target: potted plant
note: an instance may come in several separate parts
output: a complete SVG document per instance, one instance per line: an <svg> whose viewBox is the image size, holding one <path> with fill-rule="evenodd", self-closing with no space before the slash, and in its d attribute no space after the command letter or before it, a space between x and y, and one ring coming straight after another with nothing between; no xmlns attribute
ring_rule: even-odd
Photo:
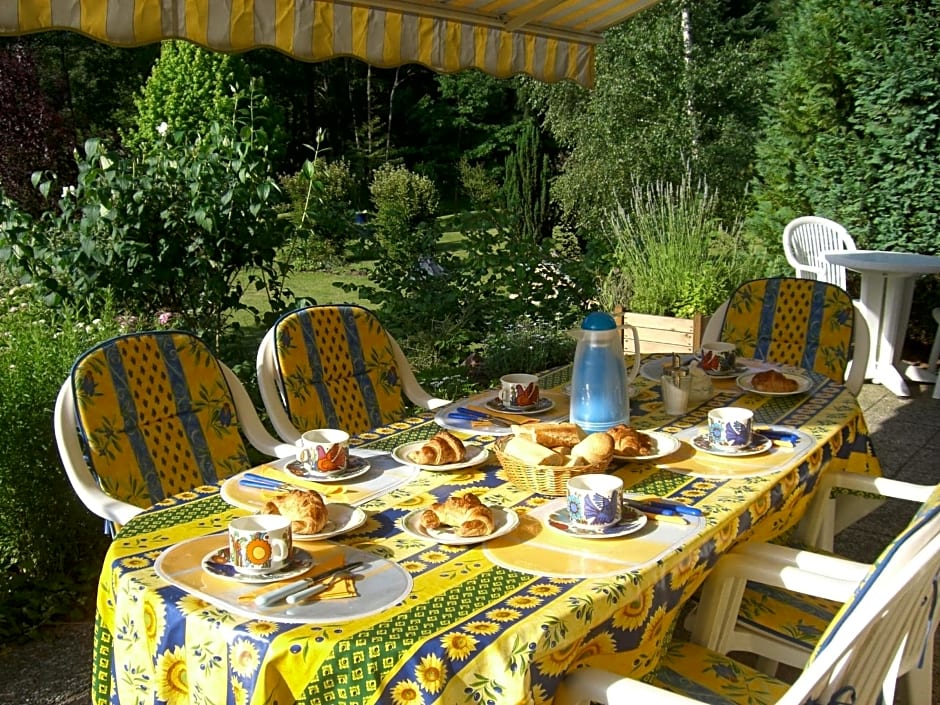
<svg viewBox="0 0 940 705"><path fill-rule="evenodd" d="M599 283L598 298L603 308L622 314L624 322L637 328L642 352L692 352L698 348L708 318L739 284L758 274L745 242L740 222L725 224L717 217L716 198L702 181L694 185L688 176L678 185L660 182L645 186L635 185L626 204L618 204L605 232L610 248L611 267Z"/></svg>

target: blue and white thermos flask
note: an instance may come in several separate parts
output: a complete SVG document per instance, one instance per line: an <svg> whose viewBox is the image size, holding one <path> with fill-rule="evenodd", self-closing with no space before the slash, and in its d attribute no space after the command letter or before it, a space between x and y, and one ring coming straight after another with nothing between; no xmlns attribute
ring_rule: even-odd
<svg viewBox="0 0 940 705"><path fill-rule="evenodd" d="M612 316L603 312L594 312L585 317L580 330L571 331L571 335L578 340L574 359L570 397L570 421L578 425L587 432L603 431L620 424L629 424L630 415L628 383L620 330Z"/></svg>

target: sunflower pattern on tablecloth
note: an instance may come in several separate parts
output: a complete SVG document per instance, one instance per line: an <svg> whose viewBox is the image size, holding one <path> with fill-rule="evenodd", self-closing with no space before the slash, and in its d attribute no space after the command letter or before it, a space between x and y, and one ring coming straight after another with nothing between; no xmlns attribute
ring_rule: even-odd
<svg viewBox="0 0 940 705"><path fill-rule="evenodd" d="M354 434L402 420L405 413L403 390L391 342L378 319L367 309L351 305L310 307L286 314L275 325L275 364L288 415L294 427L301 431L317 428L339 428Z"/></svg>
<svg viewBox="0 0 940 705"><path fill-rule="evenodd" d="M739 356L771 361L817 372L839 383L843 381L846 367L851 358L854 320L854 310L851 298L841 287L815 280L788 278L771 278L751 281L740 286L731 296L721 330L721 340L736 343Z"/></svg>
<svg viewBox="0 0 940 705"><path fill-rule="evenodd" d="M88 461L102 490L109 495L143 508L167 497L207 483L214 483L251 466L240 432L231 392L216 358L198 337L175 330L124 335L107 341L84 353L75 363L71 376L76 403L78 428L85 443Z"/></svg>

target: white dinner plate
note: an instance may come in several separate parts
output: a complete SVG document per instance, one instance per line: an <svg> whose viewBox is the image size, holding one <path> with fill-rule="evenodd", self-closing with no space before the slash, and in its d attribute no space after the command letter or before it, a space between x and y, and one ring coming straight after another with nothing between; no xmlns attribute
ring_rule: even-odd
<svg viewBox="0 0 940 705"><path fill-rule="evenodd" d="M489 455L488 450L479 446L471 445L465 445L465 458L462 462L439 465L420 464L408 458L409 454L419 449L426 444L426 440L399 445L392 452L393 457L401 463L414 466L424 470L436 472L447 472L475 466L486 462Z"/></svg>
<svg viewBox="0 0 940 705"><path fill-rule="evenodd" d="M427 508L414 510L400 519L400 526L406 533L421 539L447 545L467 545L481 543L510 532L519 524L517 512L490 505L494 520L494 531L488 535L473 537L465 537L457 535L451 527L443 527L439 529L426 529L420 526L420 517Z"/></svg>
<svg viewBox="0 0 940 705"><path fill-rule="evenodd" d="M772 440L756 433L752 433L751 438L751 443L744 447L732 449L712 444L707 433L695 437L692 441L693 445L698 449L711 454L728 457L738 457L754 455L766 452L772 447Z"/></svg>
<svg viewBox="0 0 940 705"><path fill-rule="evenodd" d="M619 523L610 527L599 530L590 530L582 529L571 526L567 506L562 506L548 515L545 522L549 528L559 533L576 538L593 540L600 539L618 538L632 534L642 529L646 524L648 520L647 516L641 512L625 505L622 509L623 515ZM561 502L566 503L566 499L562 498Z"/></svg>
<svg viewBox="0 0 940 705"><path fill-rule="evenodd" d="M203 559L201 563L204 570L218 577L244 583L266 583L283 580L298 576L309 570L314 564L314 560L308 552L298 547L293 547L290 562L281 570L258 574L246 574L238 572L230 562L230 548L226 545L208 553Z"/></svg>
<svg viewBox="0 0 940 705"><path fill-rule="evenodd" d="M285 472L299 478L321 482L340 482L358 477L369 471L371 464L361 457L349 454L346 469L342 471L330 472L320 472L308 469L301 463L295 460L288 463L285 467Z"/></svg>
<svg viewBox="0 0 940 705"><path fill-rule="evenodd" d="M614 457L621 460L642 461L649 461L658 459L670 455L680 448L681 442L671 434L657 431L639 431L652 439L654 453L643 456L637 456L621 455L615 452Z"/></svg>
<svg viewBox="0 0 940 705"><path fill-rule="evenodd" d="M327 503L328 522L322 531L314 534L292 533L293 539L308 541L325 539L346 533L355 529L365 523L367 516L363 510L344 503Z"/></svg>
<svg viewBox="0 0 940 705"><path fill-rule="evenodd" d="M737 379L737 384L742 390L760 395L773 396L786 396L804 393L812 386L812 381L807 375L784 372L782 374L787 378L797 382L797 389L787 392L777 392L763 391L756 388L753 384L753 378L756 373L747 374L742 376Z"/></svg>

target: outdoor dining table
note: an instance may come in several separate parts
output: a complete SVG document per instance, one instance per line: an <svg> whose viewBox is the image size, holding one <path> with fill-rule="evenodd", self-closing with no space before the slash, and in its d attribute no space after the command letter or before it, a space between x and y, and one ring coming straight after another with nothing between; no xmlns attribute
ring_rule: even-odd
<svg viewBox="0 0 940 705"><path fill-rule="evenodd" d="M810 389L787 397L744 392L731 380L715 380L714 396L678 418L664 414L658 382L640 376L633 384L631 424L672 434L683 441L673 454L651 460L616 460L609 470L622 477L628 491L655 494L698 508L703 516L648 522L640 531L621 537L587 540L552 527L547 516L565 499L541 495L511 484L491 453L485 462L449 473L407 467L388 453L405 443L421 441L441 430L429 411L354 437L352 450L381 470L345 484L320 484L328 502L345 502L363 511L367 518L358 528L325 541L296 543L323 565L366 557L366 563L386 563L386 573L363 579L358 596L311 602L308 613L279 604L263 609L237 599L237 594L260 587L220 578L200 568L199 555L225 543L226 526L233 518L248 513L232 480L173 496L129 521L116 536L105 559L98 589L93 684L94 703L230 703L264 705L292 703L439 703L449 705L491 703L549 703L563 674L586 662L638 678L653 668L684 606L720 555L739 542L783 537L802 517L821 473L831 469L881 474L856 397L826 378L810 372ZM402 521L430 503L470 491L519 521L512 531L480 543L450 545L404 530ZM694 443L710 409L730 405L752 408L757 423L794 428L801 440L746 457L722 457L701 451ZM566 414L564 390L570 367L542 374L541 386L556 403L544 416L561 419ZM469 431L461 434L470 448L489 449L498 437ZM265 466L257 470L274 476L278 467Z"/></svg>
<svg viewBox="0 0 940 705"><path fill-rule="evenodd" d="M909 396L910 392L906 381L899 368L901 354L909 319L915 282L922 275L940 273L940 257L904 252L867 250L820 252L820 257L832 264L840 265L861 274L860 304L871 335L870 353L865 377L884 386L897 396ZM936 376L914 369L908 372L914 382L936 383Z"/></svg>

